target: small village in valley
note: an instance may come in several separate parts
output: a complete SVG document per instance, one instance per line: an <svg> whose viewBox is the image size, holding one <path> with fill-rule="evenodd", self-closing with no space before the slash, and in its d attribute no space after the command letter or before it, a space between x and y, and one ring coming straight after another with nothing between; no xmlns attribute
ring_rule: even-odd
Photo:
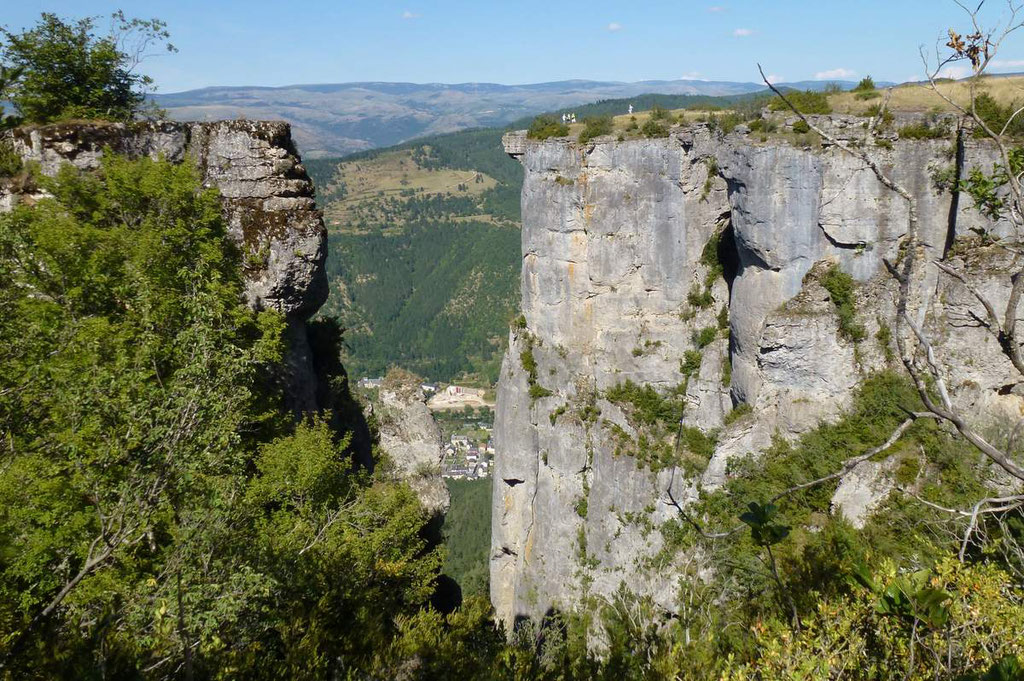
<svg viewBox="0 0 1024 681"><path fill-rule="evenodd" d="M484 389L452 384L446 385L424 382L420 387L441 433L442 445L444 455L441 472L443 478L460 479L473 479L490 477L495 451L493 440L493 397ZM358 380L357 387L365 392L379 389L384 381L384 377L364 378Z"/></svg>

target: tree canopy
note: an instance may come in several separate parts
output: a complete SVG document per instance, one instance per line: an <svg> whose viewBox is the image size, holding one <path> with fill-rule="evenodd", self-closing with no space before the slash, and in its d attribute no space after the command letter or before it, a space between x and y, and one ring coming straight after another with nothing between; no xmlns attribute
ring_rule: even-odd
<svg viewBox="0 0 1024 681"><path fill-rule="evenodd" d="M137 67L156 45L163 43L167 50L174 52L165 23L157 19L146 20L129 18L119 11L111 15L111 28L105 36L96 32L97 17L89 17L70 22L51 13L43 13L36 26L18 33L0 28L0 96L13 102L22 120L32 123L43 123L72 118L131 120L142 110L147 92L153 88L153 79L136 72Z"/></svg>

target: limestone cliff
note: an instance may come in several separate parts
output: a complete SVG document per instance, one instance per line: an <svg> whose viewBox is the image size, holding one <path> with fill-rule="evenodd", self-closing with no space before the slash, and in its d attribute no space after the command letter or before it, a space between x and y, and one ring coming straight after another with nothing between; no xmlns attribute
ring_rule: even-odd
<svg viewBox="0 0 1024 681"><path fill-rule="evenodd" d="M760 139L742 128L726 136L698 124L661 139L618 141L605 137L583 145L567 140L531 141L519 132L505 136L506 151L524 164L522 252L522 322L512 331L500 378L495 429L496 456L492 519L491 597L501 619L542 615L550 606L573 607L584 595L611 596L622 582L672 611L679 570L649 569L663 542L657 527L677 514L668 497L684 502L724 481L729 458L759 452L775 433L792 438L844 409L862 378L890 363L889 339L880 330L893 311L894 285L883 261L897 261L908 210L855 158L827 145L797 146L780 137ZM937 320L963 319L955 333L935 331L948 356L973 356L953 382L957 399L978 414L1021 409L1011 367L985 330L969 320L970 299L962 286L931 274L914 283L914 296ZM893 135L871 151L917 199L925 258L956 257L949 248L981 221L967 200L937 186L935 178L958 158L948 140L902 140ZM644 465L637 457L653 450L621 403L608 397L629 383L684 395L683 423L715 438L713 451L684 465ZM822 277L834 263L855 279L864 340L856 344L844 336ZM885 471L866 468L842 483L833 501L857 521L886 491ZM863 120L836 116L817 119L837 137L871 145ZM991 152L969 139L962 150L968 164L991 167ZM975 282L998 299L1009 293L983 277ZM740 403L752 413L738 420L725 418Z"/></svg>
<svg viewBox="0 0 1024 681"><path fill-rule="evenodd" d="M288 398L297 413L316 410L316 383L305 322L328 297L325 267L326 233L314 196L314 189L293 146L288 123L267 121L226 121L211 123L64 123L14 129L12 146L25 162L36 162L44 174L53 175L65 162L85 170L97 169L105 149L135 157L147 156L181 162L190 157L201 173L203 183L219 190L230 234L243 251L247 302L256 309L270 308L284 312L288 322ZM38 197L8 188L0 188L0 209Z"/></svg>
<svg viewBox="0 0 1024 681"><path fill-rule="evenodd" d="M389 456L397 475L408 482L429 514L433 516L442 516L448 511L450 500L448 490L440 474L443 456L441 432L428 407L420 386L422 382L418 377L398 369L392 369L385 378L379 393L379 399L371 406L378 428L380 446Z"/></svg>

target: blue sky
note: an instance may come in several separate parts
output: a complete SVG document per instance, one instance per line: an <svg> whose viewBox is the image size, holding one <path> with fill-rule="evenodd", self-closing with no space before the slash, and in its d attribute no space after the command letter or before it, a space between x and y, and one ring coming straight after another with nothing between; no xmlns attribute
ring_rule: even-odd
<svg viewBox="0 0 1024 681"><path fill-rule="evenodd" d="M292 3L257 0L182 0L163 2L109 2L105 0L8 0L0 19L11 30L31 25L43 10L67 17L107 13L120 7L133 16L163 18L180 53L152 58L142 69L154 77L162 93L215 85L276 85L356 81L468 82L530 83L578 78L623 81L688 78L743 81L758 81L757 62L779 80L872 76L881 80L907 81L923 74L918 49L922 44L932 49L950 25L963 25L963 12L950 0L859 0L855 3L826 0L722 0L512 1L490 0L301 0ZM1024 71L1024 35L1003 47L1003 71ZM994 22L1006 4L992 0L988 18Z"/></svg>

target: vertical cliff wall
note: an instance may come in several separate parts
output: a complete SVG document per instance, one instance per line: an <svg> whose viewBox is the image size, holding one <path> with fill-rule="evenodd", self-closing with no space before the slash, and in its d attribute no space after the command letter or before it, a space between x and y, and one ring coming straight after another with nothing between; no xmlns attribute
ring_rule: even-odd
<svg viewBox="0 0 1024 681"><path fill-rule="evenodd" d="M512 332L499 383L492 524L491 597L501 619L543 615L551 607L572 608L591 596L611 597L621 583L672 610L682 563L703 570L699 555L666 556L659 526L678 515L668 495L683 503L723 483L729 458L757 453L776 434L792 438L841 411L864 376L887 366L890 349L874 338L893 310L894 292L884 261L897 262L908 209L855 158L829 146L797 147L778 137L763 141L742 131L724 136L698 125L660 139L617 142L607 137L584 145L566 140L530 141L521 132L506 135L506 150L524 164L523 212L522 320ZM925 259L941 258L954 238L980 223L963 196L958 203L934 179L954 161L949 140L894 139L873 149L886 169L917 197ZM1013 373L984 330L967 323L955 334L943 333L944 350L952 355L976 352L973 368L955 382L958 398L980 411L1021 408L1016 395L999 394ZM681 417L693 442L712 442L713 450L674 445L649 434L621 398L647 386L664 395L683 395ZM856 345L844 337L822 277L833 263L857 280L859 317L869 339ZM914 284L917 311L933 310L938 320L967 317L965 292L930 271ZM867 513L877 498L853 482L841 488L836 501L854 515ZM835 136L868 144L863 119L821 118ZM968 141L967 159L982 166L992 162L988 150ZM748 405L751 415L727 422L726 415L738 404Z"/></svg>

